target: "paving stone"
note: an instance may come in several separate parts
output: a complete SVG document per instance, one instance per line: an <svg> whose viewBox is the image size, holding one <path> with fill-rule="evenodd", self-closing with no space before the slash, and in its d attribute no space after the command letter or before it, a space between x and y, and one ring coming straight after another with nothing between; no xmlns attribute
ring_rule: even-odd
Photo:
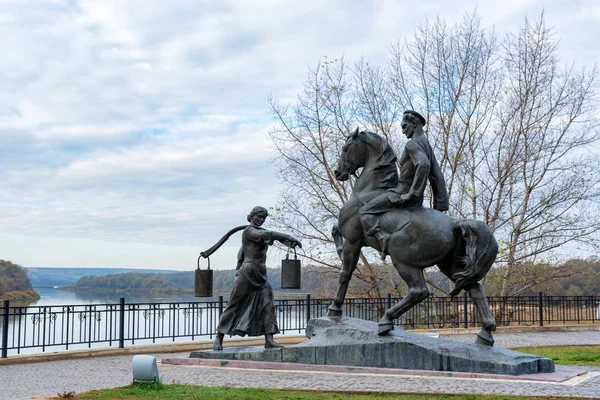
<svg viewBox="0 0 600 400"><path fill-rule="evenodd" d="M549 383L522 381L479 379L461 379L441 377L372 375L364 374L234 369L180 366L159 364L159 372L164 383L182 383L199 385L273 388L307 390L333 390L344 391L458 394L465 393L480 395L491 394L593 398L600 399L600 367L587 367L587 374L562 383ZM131 365L132 355L0 366L0 400L17 400L54 395L71 391L79 392L128 385L132 379ZM582 331L578 332L515 333L499 333L495 335L497 345L502 347L582 344L600 344L600 331ZM475 335L451 335L451 339L473 342ZM157 359L172 357L188 357L189 353L157 354Z"/></svg>

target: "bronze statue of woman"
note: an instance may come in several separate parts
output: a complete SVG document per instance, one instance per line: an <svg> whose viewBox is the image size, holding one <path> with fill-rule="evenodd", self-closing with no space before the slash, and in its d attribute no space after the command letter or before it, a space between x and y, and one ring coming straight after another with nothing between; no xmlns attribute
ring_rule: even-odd
<svg viewBox="0 0 600 400"><path fill-rule="evenodd" d="M221 316L213 346L213 350L222 350L224 334L244 336L265 336L265 348L283 347L274 341L273 335L279 333L276 317L273 290L267 278L267 271L265 263L268 247L276 240L292 248L296 246L301 247L300 241L289 235L264 229L262 226L268 214L265 208L258 206L253 208L247 218L250 225L245 228L242 235L242 246L238 255L238 270L228 305Z"/></svg>

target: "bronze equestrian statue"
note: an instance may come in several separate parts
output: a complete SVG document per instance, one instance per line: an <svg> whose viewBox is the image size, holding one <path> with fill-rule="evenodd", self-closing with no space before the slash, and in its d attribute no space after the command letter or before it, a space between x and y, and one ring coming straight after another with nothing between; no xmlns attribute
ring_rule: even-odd
<svg viewBox="0 0 600 400"><path fill-rule="evenodd" d="M492 346L494 342L492 333L497 327L489 307L481 280L491 268L498 252L498 245L490 229L484 222L470 219L453 219L442 212L448 210L448 198L443 176L423 131L426 120L415 111L406 111L403 116L402 130L409 140L400 159L400 176L396 164L396 158L390 145L375 133L356 130L347 138L335 172L336 180L345 181L361 167L361 172L354 185L351 197L340 210L338 221L332 232L338 253L342 261L342 267L337 294L329 307L328 316L339 317L349 283L363 246L369 246L381 252L383 259L388 253L394 266L408 286L408 295L387 310L379 322L379 335L385 335L394 328L393 321L430 295L423 273L424 269L435 265L456 285L450 295L454 296L464 289L473 301L482 320L482 328L477 337L477 343ZM423 194L428 180L431 184L434 208L423 207Z"/></svg>

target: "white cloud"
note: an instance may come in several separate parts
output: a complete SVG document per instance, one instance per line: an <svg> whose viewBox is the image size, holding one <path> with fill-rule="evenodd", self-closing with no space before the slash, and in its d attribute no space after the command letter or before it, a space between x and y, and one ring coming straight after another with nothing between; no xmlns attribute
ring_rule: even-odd
<svg viewBox="0 0 600 400"><path fill-rule="evenodd" d="M494 24L499 35L519 26L526 14L535 19L544 6L548 24L556 27L565 59L588 63L600 60L598 37L600 12L595 0L564 1L516 0L497 2L463 1L451 3L439 0L408 3L403 1L311 1L213 2L203 1L151 2L139 0L39 1L34 7L17 0L0 4L0 35L6 39L0 43L0 153L0 232L17 236L25 262L45 266L42 253L36 263L26 238L40 236L207 247L231 227L244 223L248 210L255 205L274 206L279 186L268 161L272 158L267 132L271 117L266 112L266 100L270 93L284 100L294 98L307 74L307 66L316 64L321 56L343 57L352 62L363 56L373 63L385 63L391 43L410 35L423 20L439 15L451 23L477 7L485 27ZM14 253L15 244L0 244L0 253Z"/></svg>

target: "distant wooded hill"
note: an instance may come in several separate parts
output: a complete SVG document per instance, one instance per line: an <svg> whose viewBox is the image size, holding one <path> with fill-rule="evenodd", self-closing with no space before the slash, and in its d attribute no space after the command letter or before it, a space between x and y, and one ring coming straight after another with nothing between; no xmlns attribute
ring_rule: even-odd
<svg viewBox="0 0 600 400"><path fill-rule="evenodd" d="M186 271L182 272L158 273L113 273L101 276L84 276L78 279L74 286L78 289L86 288L124 290L130 289L139 290L190 289L190 291L194 289L194 271ZM326 289L333 289L337 284L337 274L334 270L329 279L323 280L323 273L316 273L310 268L304 270L302 276L302 292L318 293ZM230 291L235 280L236 270L214 270L213 281L213 290L218 291ZM281 269L268 268L268 278L274 290L281 291Z"/></svg>
<svg viewBox="0 0 600 400"><path fill-rule="evenodd" d="M181 271L97 268L27 268L33 287L54 286L76 286L80 288L119 289L185 289L193 292L194 278L194 271ZM593 257L585 260L574 259L558 265L538 264L529 266L538 270L535 275L545 278L538 281L532 281L527 289L519 291L518 295L535 295L540 291L547 295L600 295L600 259ZM292 293L302 292L321 297L331 297L337 289L339 274L337 270L305 265L302 269L302 289L288 291ZM391 265L373 265L387 272L387 278L380 281L378 285L382 293L391 293L402 296L406 294L407 288ZM428 281L432 293L437 296L442 296L450 291L449 280L431 268L428 272ZM236 270L214 270L214 291L231 291L235 277ZM503 267L495 267L488 275L484 283L488 295L499 295L498 278L505 272ZM349 288L349 296L365 296L369 289L365 283L354 277ZM281 269L268 268L268 276L274 290L280 291ZM543 275L538 271L543 270Z"/></svg>
<svg viewBox="0 0 600 400"><path fill-rule="evenodd" d="M137 269L117 268L86 268L48 267L27 267L26 270L32 285L36 287L72 286L81 278L85 276L101 276L110 274L127 273L172 273L175 271L169 270Z"/></svg>
<svg viewBox="0 0 600 400"><path fill-rule="evenodd" d="M22 267L9 261L0 260L0 299L15 300L30 300L39 299L39 294L34 291L26 270Z"/></svg>

